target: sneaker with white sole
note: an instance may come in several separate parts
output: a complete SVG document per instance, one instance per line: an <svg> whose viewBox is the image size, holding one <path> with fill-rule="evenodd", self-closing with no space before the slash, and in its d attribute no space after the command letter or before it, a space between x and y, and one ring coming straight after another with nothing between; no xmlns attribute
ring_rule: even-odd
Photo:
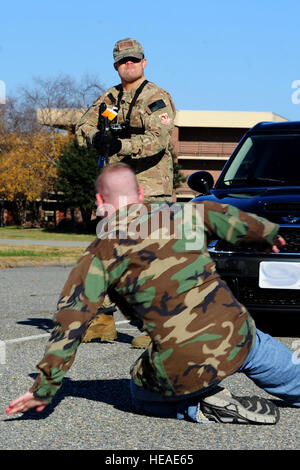
<svg viewBox="0 0 300 470"><path fill-rule="evenodd" d="M216 392L203 398L200 400L200 409L203 415L210 421L221 423L250 424L276 424L279 420L279 411L275 404L269 400L255 396L238 397L232 394L226 389L217 386Z"/></svg>

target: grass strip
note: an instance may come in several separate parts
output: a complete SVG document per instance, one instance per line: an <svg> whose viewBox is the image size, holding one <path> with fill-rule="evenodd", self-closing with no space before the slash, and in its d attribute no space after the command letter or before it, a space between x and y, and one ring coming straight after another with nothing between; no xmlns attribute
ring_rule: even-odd
<svg viewBox="0 0 300 470"><path fill-rule="evenodd" d="M88 242L94 240L97 234L84 234L69 232L59 232L54 230L38 229L31 229L14 226L7 227L0 227L0 238L26 239L35 240L53 240L76 241L86 241Z"/></svg>
<svg viewBox="0 0 300 470"><path fill-rule="evenodd" d="M15 247L9 244L0 245L0 255L1 265L4 261L14 260L12 259L24 260L37 259L42 260L52 259L56 258L61 260L65 258L70 260L71 259L75 261L80 258L86 249L82 247L59 247L43 246L43 247L35 245L31 246L25 244L18 247Z"/></svg>
<svg viewBox="0 0 300 470"><path fill-rule="evenodd" d="M0 250L0 257L11 257L9 256L16 257L46 257L44 256L51 257L60 257L65 255L58 250L48 251L44 251L24 250L11 249L9 250L3 250L5 251Z"/></svg>

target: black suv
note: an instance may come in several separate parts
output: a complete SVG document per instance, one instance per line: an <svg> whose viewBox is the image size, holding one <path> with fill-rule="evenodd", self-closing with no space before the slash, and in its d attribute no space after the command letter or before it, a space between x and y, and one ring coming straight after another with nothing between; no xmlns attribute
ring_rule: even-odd
<svg viewBox="0 0 300 470"><path fill-rule="evenodd" d="M280 233L285 239L287 243L278 254L273 253L267 254L264 246L244 244L232 245L220 240L214 240L209 246L210 253L216 262L219 273L228 284L240 302L250 310L295 311L300 310L300 122L291 122L269 123L258 123L245 134L224 167L214 187L212 174L204 171L199 171L189 176L188 183L190 188L202 194L193 200L210 200L233 205L247 212L254 213L281 225Z"/></svg>

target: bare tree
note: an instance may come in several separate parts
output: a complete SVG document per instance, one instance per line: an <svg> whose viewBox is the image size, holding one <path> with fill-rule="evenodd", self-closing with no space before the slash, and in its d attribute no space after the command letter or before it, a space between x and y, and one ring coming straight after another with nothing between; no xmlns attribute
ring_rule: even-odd
<svg viewBox="0 0 300 470"><path fill-rule="evenodd" d="M36 156L36 162L30 161L30 165L41 164L49 165L48 179L52 169L57 168L57 153L62 136L67 143L70 136L61 135L61 129L73 132L77 121L85 109L104 91L99 79L86 75L79 80L74 79L68 75L60 75L53 78L45 78L37 77L33 78L31 86L23 86L18 89L16 95L7 97L6 103L0 105L0 164L4 167L4 161L12 164L5 171L10 171L12 176L16 166L13 162L13 154L22 152L25 158L24 162L29 165L29 152L33 152ZM21 206L25 208L27 194L23 190L21 202ZM0 199L5 197L5 183L0 188Z"/></svg>
<svg viewBox="0 0 300 470"><path fill-rule="evenodd" d="M21 103L20 98L18 97L7 97L5 104L0 107L0 132L3 138L5 134L16 133L18 134L31 132L39 127L36 118L36 113L34 109L27 103Z"/></svg>
<svg viewBox="0 0 300 470"><path fill-rule="evenodd" d="M81 116L82 112L89 107L96 98L102 93L104 89L97 77L92 77L88 75L83 76L78 82L68 75L60 75L53 78L49 78L33 77L33 86L30 88L26 87L21 89L21 94L24 104L35 110L38 114L38 124L58 128L59 129L64 128L69 124L73 130L77 119Z"/></svg>
<svg viewBox="0 0 300 470"><path fill-rule="evenodd" d="M31 104L35 108L41 107L48 108L70 108L79 109L88 107L104 90L98 78L87 75L83 76L79 81L77 81L68 75L60 75L56 77L44 79L40 77L33 77L33 88L22 88L21 90L26 102Z"/></svg>
<svg viewBox="0 0 300 470"><path fill-rule="evenodd" d="M61 75L51 78L34 77L32 80L32 85L19 87L17 95L8 97L7 96L6 103L0 106L0 154L5 150L6 146L7 136L12 133L19 135L26 139L26 136L42 130L52 132L57 132L62 129L66 129L73 132L77 121L81 115L104 90L99 78L86 75L77 80L68 75Z"/></svg>
<svg viewBox="0 0 300 470"><path fill-rule="evenodd" d="M19 87L17 94L6 98L6 103L0 106L0 137L7 133L15 132L25 134L34 132L38 130L43 126L47 126L51 127L58 119L63 123L56 129L63 128L64 120L72 122L81 114L77 113L88 108L92 103L104 90L99 78L86 75L77 80L74 79L68 75L60 75L56 77L50 78L33 77L32 81L32 85ZM38 110L43 111L39 113L39 121L37 117Z"/></svg>

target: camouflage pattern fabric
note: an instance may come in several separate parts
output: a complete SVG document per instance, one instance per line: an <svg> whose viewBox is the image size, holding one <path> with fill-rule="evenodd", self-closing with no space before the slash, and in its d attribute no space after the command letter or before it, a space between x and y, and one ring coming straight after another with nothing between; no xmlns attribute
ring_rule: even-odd
<svg viewBox="0 0 300 470"><path fill-rule="evenodd" d="M180 396L198 391L223 379L238 370L251 350L255 336L255 323L243 305L236 300L227 286L219 277L215 265L207 250L207 238L217 236L233 243L240 241L274 243L279 226L257 216L245 213L232 206L207 201L202 203L176 204L163 203L125 206L115 213L108 223L104 222L98 238L91 244L72 271L62 291L54 321L55 326L48 343L44 357L37 366L41 373L31 389L37 397L50 401L59 387L65 374L73 362L78 347L90 323L101 306L107 292L118 306L134 319L140 320L143 331L150 335L152 342L132 367L131 373L136 385L165 396ZM177 229L188 224L181 216L187 206L201 210L201 221L193 214L188 222L191 228L203 233L203 243L198 242L191 248L191 232L183 231L180 237ZM169 228L164 221L169 220ZM158 227L153 221L160 222Z"/></svg>
<svg viewBox="0 0 300 470"><path fill-rule="evenodd" d="M119 40L115 45L113 51L114 63L115 63L127 57L135 57L141 60L144 56L144 50L140 43L136 40L131 38L126 38L122 40Z"/></svg>
<svg viewBox="0 0 300 470"><path fill-rule="evenodd" d="M130 138L121 138L122 146L119 153L110 157L110 162L123 161L132 167L136 174L139 185L143 187L146 195L162 195L171 196L173 191L173 164L170 139L174 126L175 106L168 92L160 88L152 82L148 82L139 96L133 108L130 120L130 126L145 129L145 134L132 134ZM117 85L106 91L81 118L76 127L75 135L79 144L87 146L92 145L93 138L97 130L100 103L104 103L111 108L117 101L121 86ZM129 91L124 90L117 118L118 123L124 122L128 113L130 104L138 88L144 80L143 78L135 87Z"/></svg>

